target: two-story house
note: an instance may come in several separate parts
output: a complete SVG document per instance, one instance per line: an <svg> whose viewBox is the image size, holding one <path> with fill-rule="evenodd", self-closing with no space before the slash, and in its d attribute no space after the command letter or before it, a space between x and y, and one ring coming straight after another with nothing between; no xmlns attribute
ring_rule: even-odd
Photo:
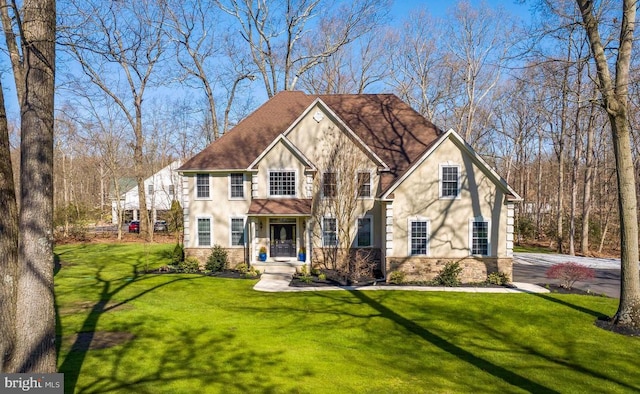
<svg viewBox="0 0 640 394"><path fill-rule="evenodd" d="M223 136L186 162L179 170L183 177L185 235L185 252L205 260L213 245L220 245L228 250L231 262L256 264L261 247L267 250L267 262L298 259L298 251L305 250L304 263L316 264L326 260L326 250L338 248L365 251L385 275L403 269L410 277L421 278L432 276L448 261L459 261L464 268L463 279L468 281L483 280L489 272L500 271L511 274L514 204L521 198L454 131L443 132L395 96L387 94L341 95L308 95L301 92L285 91L277 94Z"/></svg>

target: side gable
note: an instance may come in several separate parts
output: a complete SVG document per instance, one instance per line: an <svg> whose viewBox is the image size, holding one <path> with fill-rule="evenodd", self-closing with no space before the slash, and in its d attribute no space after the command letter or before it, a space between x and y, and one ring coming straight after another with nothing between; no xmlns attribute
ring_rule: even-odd
<svg viewBox="0 0 640 394"><path fill-rule="evenodd" d="M471 146L467 143L452 128L431 145L417 161L401 176L383 192L382 199L390 199L394 191L425 161L441 146L444 141L450 140L464 153L470 156L476 166L501 190L505 193L510 201L521 201L522 199L515 190L510 187L505 180L492 169L485 160L480 157Z"/></svg>

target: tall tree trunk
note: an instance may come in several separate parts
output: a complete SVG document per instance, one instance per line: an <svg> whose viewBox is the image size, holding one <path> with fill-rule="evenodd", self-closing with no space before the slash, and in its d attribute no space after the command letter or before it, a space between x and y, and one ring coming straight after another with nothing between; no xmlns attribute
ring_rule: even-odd
<svg viewBox="0 0 640 394"><path fill-rule="evenodd" d="M613 321L619 325L640 328L640 273L638 265L639 254L637 202L628 117L628 94L629 76L637 2L633 0L623 0L618 53L615 63L616 67L615 82L611 77L609 66L599 32L598 25L592 0L576 0L580 9L598 72L599 87L610 122L617 173L621 241L621 278L620 303Z"/></svg>
<svg viewBox="0 0 640 394"><path fill-rule="evenodd" d="M18 214L9 140L8 126L4 102L3 88L0 84L0 213L0 256L0 309L0 350L0 372L10 372L15 344L16 294L18 276Z"/></svg>
<svg viewBox="0 0 640 394"><path fill-rule="evenodd" d="M23 7L23 34L25 79L23 84L24 96L21 107L21 200L19 216L21 232L19 247L20 265L17 298L17 339L15 351L15 371L27 373L52 373L56 371L55 318L53 287L54 262L53 255L53 145L55 46L56 9L54 0L25 0Z"/></svg>
<svg viewBox="0 0 640 394"><path fill-rule="evenodd" d="M591 207L591 194L593 175L593 152L592 154L594 135L594 108L592 105L587 132L587 143L585 151L585 167L583 196L582 223L581 246L581 253L586 257L589 253L589 230Z"/></svg>

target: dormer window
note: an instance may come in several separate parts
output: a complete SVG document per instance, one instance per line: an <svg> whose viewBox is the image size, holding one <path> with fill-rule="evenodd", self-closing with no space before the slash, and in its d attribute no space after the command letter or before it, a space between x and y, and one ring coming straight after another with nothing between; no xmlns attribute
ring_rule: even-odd
<svg viewBox="0 0 640 394"><path fill-rule="evenodd" d="M278 170L280 171L269 171L269 196L277 196L296 197L296 171Z"/></svg>

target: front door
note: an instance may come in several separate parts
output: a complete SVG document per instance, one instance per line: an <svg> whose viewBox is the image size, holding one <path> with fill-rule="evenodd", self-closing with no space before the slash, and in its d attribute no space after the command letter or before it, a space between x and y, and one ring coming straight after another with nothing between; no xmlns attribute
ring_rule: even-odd
<svg viewBox="0 0 640 394"><path fill-rule="evenodd" d="M296 257L296 244L295 240L296 226L295 224L281 223L272 223L270 226L270 242L271 246L270 255L274 257Z"/></svg>

